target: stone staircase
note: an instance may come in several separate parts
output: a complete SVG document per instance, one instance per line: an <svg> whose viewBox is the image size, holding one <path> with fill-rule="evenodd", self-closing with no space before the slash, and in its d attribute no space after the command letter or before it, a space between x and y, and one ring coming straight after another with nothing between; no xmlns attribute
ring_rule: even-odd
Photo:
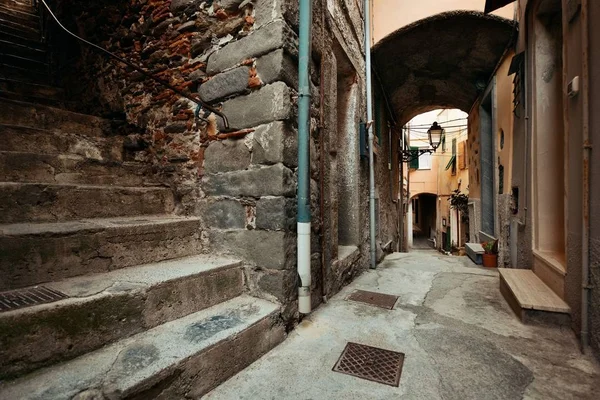
<svg viewBox="0 0 600 400"><path fill-rule="evenodd" d="M40 16L29 0L0 0L0 97L53 105L61 105L64 99L64 93L62 89L53 85L54 80L51 71L48 48L42 37L40 30Z"/></svg>
<svg viewBox="0 0 600 400"><path fill-rule="evenodd" d="M158 181L147 164L129 161L124 139L108 120L48 106L20 86L8 92L1 85L0 113L0 399L137 399L199 397L245 367L284 339L285 331L279 320L279 306L248 296L242 263L238 260L208 255L201 239L201 218L177 215L177 205L172 189ZM12 25L4 25L5 15L27 14L17 21L34 20L20 3L0 0L0 40L10 43ZM0 72L2 85L16 77L10 60L3 57Z"/></svg>

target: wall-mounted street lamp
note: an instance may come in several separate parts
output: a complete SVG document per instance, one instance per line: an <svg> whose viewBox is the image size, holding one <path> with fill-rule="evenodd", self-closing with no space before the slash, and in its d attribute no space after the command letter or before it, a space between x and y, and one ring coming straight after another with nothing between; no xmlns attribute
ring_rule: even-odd
<svg viewBox="0 0 600 400"><path fill-rule="evenodd" d="M422 154L435 152L439 146L442 140L444 134L444 130L437 122L433 122L432 126L430 128L427 132L430 146L430 148L426 149L404 149L401 151L402 161L405 162L409 162L422 155Z"/></svg>

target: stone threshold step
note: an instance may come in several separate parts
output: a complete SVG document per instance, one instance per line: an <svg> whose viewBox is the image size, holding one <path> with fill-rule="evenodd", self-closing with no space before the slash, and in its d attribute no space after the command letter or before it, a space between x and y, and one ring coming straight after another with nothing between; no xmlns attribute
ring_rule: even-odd
<svg viewBox="0 0 600 400"><path fill-rule="evenodd" d="M57 155L69 154L97 160L114 161L123 161L123 150L124 138L121 136L103 137L92 137L75 133L65 132L54 132L47 130L14 125L0 124L0 151L26 152L33 153Z"/></svg>
<svg viewBox="0 0 600 400"><path fill-rule="evenodd" d="M47 288L63 293L70 297L52 303L42 304L0 313L0 379L23 374L37 368L73 358L107 344L220 303L240 295L245 288L241 261L231 259L199 255L84 276L43 284Z"/></svg>
<svg viewBox="0 0 600 400"><path fill-rule="evenodd" d="M28 400L55 399L71 399L76 395L83 392L90 398L123 399L127 398L152 399L199 398L210 390L250 364L283 340L285 335L283 327L277 322L278 306L266 301L243 295L207 309L159 326L68 362L42 370L13 382L6 382L0 386L0 398Z"/></svg>
<svg viewBox="0 0 600 400"><path fill-rule="evenodd" d="M0 114L0 124L26 127L29 128L41 129L57 133L75 133L81 135L96 137L102 137L108 135L112 132L111 121L99 117L73 112L58 108L14 100L4 99L0 99L0 109L3 111Z"/></svg>
<svg viewBox="0 0 600 400"><path fill-rule="evenodd" d="M551 322L563 323L562 319L567 320L570 316L570 307L539 278L533 271L524 269L514 269L498 268L500 279L500 289L503 295L515 313L520 317L523 322L534 319L555 319ZM553 316L548 314L560 314Z"/></svg>
<svg viewBox="0 0 600 400"><path fill-rule="evenodd" d="M31 286L45 282L56 281L72 277L104 272L132 266L188 256L201 253L202 247L200 218L165 215L92 219L54 223L28 223L0 225L0 247L3 251L0 261L0 291Z"/></svg>
<svg viewBox="0 0 600 400"><path fill-rule="evenodd" d="M118 186L61 184L10 182L0 182L0 223L41 222L53 222L91 218L104 218L124 216L134 216L156 214L166 214L172 212L175 206L173 193L170 188L162 187L134 187Z"/></svg>
<svg viewBox="0 0 600 400"><path fill-rule="evenodd" d="M0 181L23 182L33 182L55 184L73 184L110 185L132 187L141 187L160 186L149 165L138 162L121 162L101 160L70 154L59 155L53 154L41 154L28 152L0 151Z"/></svg>

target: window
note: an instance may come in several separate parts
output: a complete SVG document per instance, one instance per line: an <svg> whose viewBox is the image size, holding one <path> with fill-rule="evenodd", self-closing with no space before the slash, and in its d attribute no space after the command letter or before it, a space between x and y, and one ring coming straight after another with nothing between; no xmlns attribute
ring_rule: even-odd
<svg viewBox="0 0 600 400"><path fill-rule="evenodd" d="M452 155L448 163L445 168L445 170L447 170L451 168L452 175L456 175L457 157L457 141L456 139L452 139Z"/></svg>
<svg viewBox="0 0 600 400"><path fill-rule="evenodd" d="M466 169L466 141L463 141L458 144L459 145L458 156L458 165L459 169L463 170Z"/></svg>
<svg viewBox="0 0 600 400"><path fill-rule="evenodd" d="M409 166L410 169L419 169L418 147L414 147L410 147L411 158Z"/></svg>
<svg viewBox="0 0 600 400"><path fill-rule="evenodd" d="M431 163L432 157L431 153L424 153L419 157L418 168L420 170L430 170L431 168Z"/></svg>

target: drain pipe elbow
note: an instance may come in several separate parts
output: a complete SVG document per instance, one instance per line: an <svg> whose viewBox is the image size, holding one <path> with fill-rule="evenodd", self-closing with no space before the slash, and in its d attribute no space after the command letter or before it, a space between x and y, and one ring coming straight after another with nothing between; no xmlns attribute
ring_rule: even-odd
<svg viewBox="0 0 600 400"><path fill-rule="evenodd" d="M303 314L307 314L311 312L311 256L310 252L311 230L311 222L305 223L300 222L297 223L298 245L298 273L300 281L300 285L298 295L298 301L299 313Z"/></svg>

